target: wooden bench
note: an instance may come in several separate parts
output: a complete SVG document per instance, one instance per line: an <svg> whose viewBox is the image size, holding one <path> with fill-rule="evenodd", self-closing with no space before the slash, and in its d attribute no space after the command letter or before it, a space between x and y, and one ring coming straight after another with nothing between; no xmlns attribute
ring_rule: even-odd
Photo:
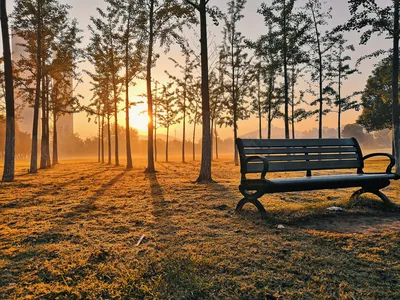
<svg viewBox="0 0 400 300"><path fill-rule="evenodd" d="M358 197L364 193L373 193L382 199L385 203L390 204L390 199L379 190L390 185L390 180L399 180L400 176L391 172L395 162L393 155L382 153L375 153L363 156L359 144L355 138L345 139L243 139L237 138L236 143L240 156L241 176L241 182L239 189L244 197L237 205L236 211L240 211L246 203L251 203L257 207L264 220L267 216L266 210L258 199L265 194L284 192L305 191L328 189L360 187L351 197ZM389 158L390 162L384 173L367 173L363 172L365 160L377 156L385 156ZM297 171L306 171L306 177L276 178L266 178L266 174L270 172L295 172ZM355 174L336 174L320 176L312 176L312 171L329 170L338 170L341 169L356 169ZM261 173L260 179L249 179L245 176L252 173Z"/></svg>

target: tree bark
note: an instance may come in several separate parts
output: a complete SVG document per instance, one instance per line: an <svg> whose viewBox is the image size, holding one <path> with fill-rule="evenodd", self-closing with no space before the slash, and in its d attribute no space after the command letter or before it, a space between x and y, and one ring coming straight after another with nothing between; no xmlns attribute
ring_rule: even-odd
<svg viewBox="0 0 400 300"><path fill-rule="evenodd" d="M195 117L193 132L193 143L192 147L193 145L192 149L193 161L196 161L195 150L195 142L196 128L196 124L197 114L196 112Z"/></svg>
<svg viewBox="0 0 400 300"><path fill-rule="evenodd" d="M46 155L47 155L46 145L47 147L46 136L47 135L46 130L47 125L46 122L46 75L44 75L43 78L42 82L41 101L41 112L42 124L41 133L42 131L41 138L41 152L40 165L40 169L45 169L47 166L47 159Z"/></svg>
<svg viewBox="0 0 400 300"><path fill-rule="evenodd" d="M154 23L154 0L150 0L149 28L149 43L148 47L147 68L147 73L146 77L147 85L148 109L148 115L149 119L148 128L148 165L145 172L150 173L155 173L154 159L153 136L153 105L151 83L151 75L152 61L154 38L154 27L153 29Z"/></svg>
<svg viewBox="0 0 400 300"><path fill-rule="evenodd" d="M1 0L1 4L0 8L1 12L1 25L3 46L5 81L5 90L6 112L6 137L5 148L4 167L2 181L5 182L11 182L14 180L15 168L15 122L14 99L14 91L13 76L9 37L8 26L8 18L6 8L6 0Z"/></svg>
<svg viewBox="0 0 400 300"><path fill-rule="evenodd" d="M100 142L101 136L101 127L100 114L100 110L99 108L97 117L98 125L98 160L99 164L101 160L101 140Z"/></svg>
<svg viewBox="0 0 400 300"><path fill-rule="evenodd" d="M292 139L295 139L295 120L294 116L295 112L295 101L294 97L295 83L295 69L293 65L292 67L292 81L291 98L291 115Z"/></svg>
<svg viewBox="0 0 400 300"><path fill-rule="evenodd" d="M105 161L105 157L104 153L105 155L104 146L104 129L105 123L104 118L104 114L102 115L101 124L101 162L104 163Z"/></svg>
<svg viewBox="0 0 400 300"><path fill-rule="evenodd" d="M183 95L183 121L182 146L182 163L185 163L185 149L186 131L186 106L187 80L187 73L186 75L187 70L187 66L186 65L185 75L185 79Z"/></svg>
<svg viewBox="0 0 400 300"><path fill-rule="evenodd" d="M262 118L261 99L261 79L260 70L258 70L257 79L257 101L258 109L259 125L258 123L259 129L259 139L262 139ZM260 69L261 67L261 62L260 64Z"/></svg>
<svg viewBox="0 0 400 300"><path fill-rule="evenodd" d="M32 142L31 153L30 168L29 173L37 173L38 169L37 165L38 147L38 133L39 111L40 98L41 90L42 68L41 51L42 51L41 16L41 5L38 1L37 12L37 20L38 22L36 30L37 40L36 45L37 43L36 61L37 65L36 76L35 99L34 106L34 110L32 132Z"/></svg>
<svg viewBox="0 0 400 300"><path fill-rule="evenodd" d="M165 151L166 155L166 162L168 162L168 154L169 138L169 126L167 126L167 130L166 145L166 153Z"/></svg>
<svg viewBox="0 0 400 300"><path fill-rule="evenodd" d="M338 137L340 140L341 136L341 117L342 107L341 90L341 69L342 67L340 62L339 64L339 68L338 85L338 98L339 102L338 109Z"/></svg>
<svg viewBox="0 0 400 300"><path fill-rule="evenodd" d="M110 117L110 113L108 113L107 120L107 127L108 143L108 164L110 164L112 163L111 156L111 134Z"/></svg>
<svg viewBox="0 0 400 300"><path fill-rule="evenodd" d="M285 114L284 118L285 128L285 138L287 139L291 138L289 136L289 87L288 78L287 57L287 34L286 30L287 24L286 3L286 0L284 0L283 5L284 9L283 24L283 30L284 34L283 35L284 40L283 44L284 68L284 83L285 105Z"/></svg>
<svg viewBox="0 0 400 300"><path fill-rule="evenodd" d="M393 135L394 155L396 160L395 169L396 173L400 175L400 117L399 94L398 96L399 88L398 80L399 76L399 0L394 0L394 26L393 49L393 76L392 80L393 90Z"/></svg>
<svg viewBox="0 0 400 300"><path fill-rule="evenodd" d="M46 81L46 151L47 151L46 155L47 161L46 160L47 167L51 167L52 163L51 165L50 146L50 81L49 76L46 76L47 80Z"/></svg>
<svg viewBox="0 0 400 300"><path fill-rule="evenodd" d="M232 90L233 112L233 121L234 141L233 148L234 154L234 162L237 167L239 163L238 154L238 153L235 142L237 138L237 105L236 84L236 73L234 57L234 43L235 27L235 23L232 29L231 50L231 54L232 76L232 87L231 85Z"/></svg>
<svg viewBox="0 0 400 300"><path fill-rule="evenodd" d="M57 115L54 111L53 116L53 166L58 164L58 142L57 125Z"/></svg>
<svg viewBox="0 0 400 300"><path fill-rule="evenodd" d="M322 75L323 71L322 58L322 54L320 42L320 36L317 23L314 8L313 6L311 9L312 12L315 31L317 41L318 59L319 84L319 138L321 139L323 136L323 124L322 120L323 116L323 80Z"/></svg>
<svg viewBox="0 0 400 300"><path fill-rule="evenodd" d="M117 88L115 78L115 74L113 74L113 82L114 108L114 117L115 121L114 125L115 137L115 165L118 166L119 166L119 152L118 133L118 101Z"/></svg>
<svg viewBox="0 0 400 300"><path fill-rule="evenodd" d="M197 182L202 183L207 183L212 182L211 169L211 159L210 126L210 114L209 91L209 82L208 77L209 73L208 64L208 48L206 14L207 14L206 10L207 0L201 0L199 9L200 15L201 39L201 62L202 84L202 126L203 124L202 133L202 150L201 167L199 177L197 178Z"/></svg>
<svg viewBox="0 0 400 300"><path fill-rule="evenodd" d="M268 139L271 139L272 123L272 109L273 91L273 82L274 80L271 74L270 74L269 78L268 97Z"/></svg>
<svg viewBox="0 0 400 300"><path fill-rule="evenodd" d="M218 161L218 136L217 129L217 125L216 123L214 124L215 128L215 148L216 158Z"/></svg>
<svg viewBox="0 0 400 300"><path fill-rule="evenodd" d="M125 75L125 103L126 117L125 115L126 123L126 145L127 165L127 169L132 169L133 165L132 160L131 150L130 133L130 118L129 111L130 107L129 94L129 66L130 68L129 59L129 51L130 29L131 16L132 6L131 8L132 2L130 2L128 9L129 10L128 15L127 26L125 46L125 68L126 66Z"/></svg>

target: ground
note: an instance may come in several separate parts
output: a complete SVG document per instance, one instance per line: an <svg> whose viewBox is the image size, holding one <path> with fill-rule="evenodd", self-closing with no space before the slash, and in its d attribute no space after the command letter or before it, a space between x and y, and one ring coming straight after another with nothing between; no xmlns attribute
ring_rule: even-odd
<svg viewBox="0 0 400 300"><path fill-rule="evenodd" d="M355 189L344 189L268 195L261 199L269 214L268 220L263 221L251 205L247 205L242 213L235 214L234 209L241 196L238 190L239 170L229 159L218 160L213 167L214 184L204 185L195 183L200 163L156 163L156 175L144 175L145 159L136 160L132 172L120 167L102 165L92 160L66 161L52 169L42 170L37 174L27 174L27 165L18 165L16 182L0 186L0 299L252 299L400 299L400 212L392 207L385 207L380 200L367 194L358 201L349 201L349 197ZM400 180L383 190L393 201L400 204ZM368 167L374 170L385 169L385 161L373 161ZM326 209L332 206L341 206L343 211L335 213Z"/></svg>

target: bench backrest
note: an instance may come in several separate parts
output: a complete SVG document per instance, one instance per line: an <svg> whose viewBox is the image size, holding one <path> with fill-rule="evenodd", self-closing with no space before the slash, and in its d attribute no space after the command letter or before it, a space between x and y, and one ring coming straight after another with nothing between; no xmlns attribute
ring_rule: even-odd
<svg viewBox="0 0 400 300"><path fill-rule="evenodd" d="M236 143L240 156L242 164L248 156L264 156L268 159L269 165L268 172L303 171L341 169L353 169L362 170L363 166L362 154L360 146L355 138L337 139L243 139L237 138ZM247 165L247 173L260 173L263 169L263 163L260 161L254 161Z"/></svg>

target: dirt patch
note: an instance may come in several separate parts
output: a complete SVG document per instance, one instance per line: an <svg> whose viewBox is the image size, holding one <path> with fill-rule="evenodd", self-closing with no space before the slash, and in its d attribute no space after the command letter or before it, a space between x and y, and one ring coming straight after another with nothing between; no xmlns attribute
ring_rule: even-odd
<svg viewBox="0 0 400 300"><path fill-rule="evenodd" d="M312 230L340 233L371 233L396 232L400 231L400 219L399 215L380 216L360 215L356 215L343 213L337 215L318 220L311 220L300 224L301 228Z"/></svg>

